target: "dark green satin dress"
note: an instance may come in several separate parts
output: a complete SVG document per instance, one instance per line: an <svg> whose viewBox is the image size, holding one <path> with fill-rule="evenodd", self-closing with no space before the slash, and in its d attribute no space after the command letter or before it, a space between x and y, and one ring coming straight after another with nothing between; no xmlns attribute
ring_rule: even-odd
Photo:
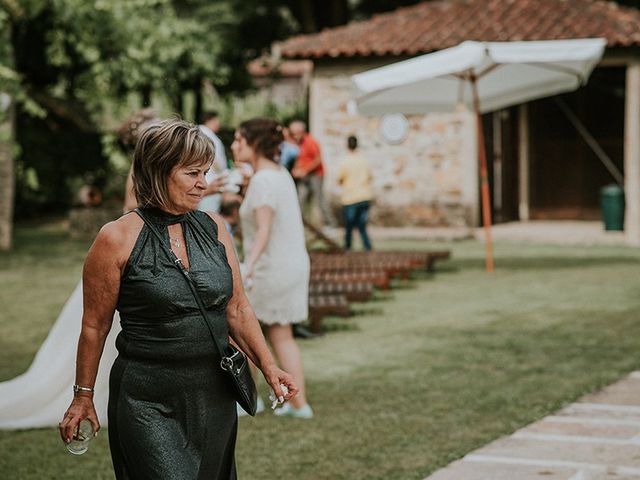
<svg viewBox="0 0 640 480"><path fill-rule="evenodd" d="M181 274L174 266L151 231L144 224L122 276L117 308L120 314L122 330L115 343L119 353L111 371L108 413L110 447L117 480L148 480L236 479L234 455L237 426L236 404L219 364L220 356L206 327L193 295ZM211 323L218 332L228 334L225 308L232 295L232 276L223 245L217 239L217 225L206 213L197 211L178 216L168 214L156 209L144 209L144 213L169 244L167 224L182 223L189 260L191 276L196 282Z"/></svg>

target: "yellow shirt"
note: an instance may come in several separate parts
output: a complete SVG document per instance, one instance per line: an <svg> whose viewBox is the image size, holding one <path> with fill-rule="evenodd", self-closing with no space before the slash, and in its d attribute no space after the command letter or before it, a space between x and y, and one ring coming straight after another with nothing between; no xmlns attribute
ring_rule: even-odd
<svg viewBox="0 0 640 480"><path fill-rule="evenodd" d="M367 161L357 152L349 152L341 162L338 169L338 181L342 187L341 201L342 205L348 205L372 199L372 190L371 186L372 180L372 174L371 169Z"/></svg>

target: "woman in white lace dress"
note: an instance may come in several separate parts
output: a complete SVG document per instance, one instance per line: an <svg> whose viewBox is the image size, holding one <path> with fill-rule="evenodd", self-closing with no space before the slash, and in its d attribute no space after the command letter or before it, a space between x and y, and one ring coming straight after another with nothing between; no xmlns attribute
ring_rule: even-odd
<svg viewBox="0 0 640 480"><path fill-rule="evenodd" d="M300 352L292 333L292 324L306 320L308 315L309 258L306 248L303 223L294 183L289 173L279 162L279 147L283 140L282 126L270 119L256 118L242 123L237 131L231 148L236 161L250 163L255 172L250 181L240 212L245 258L245 279L249 300L259 320L266 328L267 334L282 368L291 373L300 389L298 396L278 410L275 414L310 419L313 413L305 398L303 369Z"/></svg>

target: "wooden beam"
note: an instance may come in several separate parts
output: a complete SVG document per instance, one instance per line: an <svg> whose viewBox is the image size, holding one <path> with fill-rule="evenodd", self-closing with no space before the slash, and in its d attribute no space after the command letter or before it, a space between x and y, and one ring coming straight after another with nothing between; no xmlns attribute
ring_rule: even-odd
<svg viewBox="0 0 640 480"><path fill-rule="evenodd" d="M624 151L625 203L625 231L626 241L629 245L640 246L640 60L628 63L626 74L625 109Z"/></svg>

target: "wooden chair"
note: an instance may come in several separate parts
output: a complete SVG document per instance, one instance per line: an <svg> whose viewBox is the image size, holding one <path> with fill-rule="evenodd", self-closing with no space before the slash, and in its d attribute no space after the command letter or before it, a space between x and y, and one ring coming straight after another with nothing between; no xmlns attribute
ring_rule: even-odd
<svg viewBox="0 0 640 480"><path fill-rule="evenodd" d="M317 333L321 332L321 322L323 317L327 315L332 315L346 317L351 315L348 301L345 295L338 294L336 295L310 295L309 300L309 327L312 332Z"/></svg>
<svg viewBox="0 0 640 480"><path fill-rule="evenodd" d="M368 271L355 273L347 272L321 272L317 273L311 272L310 281L313 282L348 283L370 283L383 290L388 290L390 287L390 277L382 270L372 270Z"/></svg>
<svg viewBox="0 0 640 480"><path fill-rule="evenodd" d="M370 300L373 294L374 286L370 283L342 283L320 282L311 282L309 288L309 296L320 295L344 295L349 302L364 302Z"/></svg>

